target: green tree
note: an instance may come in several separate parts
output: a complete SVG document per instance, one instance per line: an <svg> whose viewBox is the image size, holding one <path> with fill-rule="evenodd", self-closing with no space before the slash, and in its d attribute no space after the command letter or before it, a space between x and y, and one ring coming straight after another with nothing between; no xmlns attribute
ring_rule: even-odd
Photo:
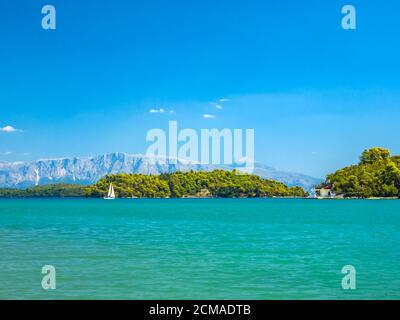
<svg viewBox="0 0 400 320"><path fill-rule="evenodd" d="M378 161L385 160L390 158L390 151L386 149L378 147L375 147L368 150L365 150L362 154L360 158L360 163L363 164L370 164L374 163Z"/></svg>
<svg viewBox="0 0 400 320"><path fill-rule="evenodd" d="M335 192L350 197L388 197L399 196L400 184L400 159L398 156L390 157L390 151L382 148L373 148L364 151L360 157L359 164L341 169L332 174L328 175L325 184L328 184L334 188Z"/></svg>

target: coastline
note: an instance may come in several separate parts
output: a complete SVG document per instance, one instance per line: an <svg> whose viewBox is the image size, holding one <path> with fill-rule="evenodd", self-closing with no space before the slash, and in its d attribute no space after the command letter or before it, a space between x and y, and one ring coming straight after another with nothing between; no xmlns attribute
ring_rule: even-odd
<svg viewBox="0 0 400 320"><path fill-rule="evenodd" d="M334 200L338 201L349 200L400 200L400 198L396 197L381 197L359 198L323 198L301 197L280 196L266 197L204 197L189 196L185 197L118 197L113 200L125 200L158 199L183 199L181 200L190 199L252 199L281 199L296 200L300 199L305 200ZM0 196L0 200L5 199L97 199L102 200L102 197L96 197L74 196L69 197L67 196L11 196L9 197L5 196Z"/></svg>

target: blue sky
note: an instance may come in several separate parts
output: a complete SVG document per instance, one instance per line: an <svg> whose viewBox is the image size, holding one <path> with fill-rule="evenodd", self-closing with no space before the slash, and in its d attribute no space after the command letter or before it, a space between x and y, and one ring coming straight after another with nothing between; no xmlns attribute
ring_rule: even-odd
<svg viewBox="0 0 400 320"><path fill-rule="evenodd" d="M400 118L400 43L400 4L395 0L367 1L248 1L175 1L76 1L41 1L1 0L0 7L0 127L12 126L17 132L0 131L0 160L9 161L68 156L85 156L117 151L132 153L145 153L147 146L145 139L148 129L168 127L168 120L177 120L179 128L254 128L256 160L280 169L301 172L321 177L335 169L355 162L363 149L373 146L383 146L400 155L398 122ZM41 27L41 7L46 4L55 5L57 12L57 30L44 31ZM341 29L341 8L346 4L355 5L357 12L357 30ZM211 114L214 118L204 118L203 114ZM149 112L163 108L166 112Z"/></svg>

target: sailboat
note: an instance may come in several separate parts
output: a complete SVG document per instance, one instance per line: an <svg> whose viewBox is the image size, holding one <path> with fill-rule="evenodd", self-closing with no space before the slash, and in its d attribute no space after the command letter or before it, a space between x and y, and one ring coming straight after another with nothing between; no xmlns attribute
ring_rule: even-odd
<svg viewBox="0 0 400 320"><path fill-rule="evenodd" d="M111 200L115 199L115 194L113 185L110 182L110 184L107 196L105 197L103 198L107 200Z"/></svg>

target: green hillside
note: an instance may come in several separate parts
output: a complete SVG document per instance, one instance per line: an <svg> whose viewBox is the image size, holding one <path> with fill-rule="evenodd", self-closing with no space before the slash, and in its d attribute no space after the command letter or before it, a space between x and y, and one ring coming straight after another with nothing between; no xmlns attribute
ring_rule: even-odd
<svg viewBox="0 0 400 320"><path fill-rule="evenodd" d="M341 194L347 197L361 197L365 198L374 197L400 197L400 156L391 156L390 151L386 149L377 147L364 151L361 156L358 164L341 169L327 176L324 186L332 187L337 194Z"/></svg>
<svg viewBox="0 0 400 320"><path fill-rule="evenodd" d="M85 186L72 184L53 184L51 185L38 186L22 190L23 189L18 189L6 188L0 189L0 197L85 197Z"/></svg>
<svg viewBox="0 0 400 320"><path fill-rule="evenodd" d="M178 172L170 174L154 175L132 174L121 174L106 176L97 183L87 188L85 193L89 197L101 197L105 195L111 182L114 186L117 197L174 197L178 198L185 197L259 197L286 196L295 196L302 197L307 195L301 187L294 187L290 188L282 183L263 179L254 175L242 174L237 171L214 170L210 172Z"/></svg>

